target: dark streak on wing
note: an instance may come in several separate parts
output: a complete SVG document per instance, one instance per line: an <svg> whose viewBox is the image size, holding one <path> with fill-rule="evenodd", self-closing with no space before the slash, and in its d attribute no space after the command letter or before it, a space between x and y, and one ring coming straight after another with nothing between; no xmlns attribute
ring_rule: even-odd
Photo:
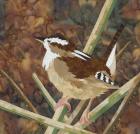
<svg viewBox="0 0 140 134"><path fill-rule="evenodd" d="M89 55L83 52L79 51L81 53L75 52L77 54L88 60L89 58L91 58L91 56L89 56ZM82 54L81 54L82 53Z"/></svg>
<svg viewBox="0 0 140 134"><path fill-rule="evenodd" d="M106 76L104 74L103 79L103 81L107 83Z"/></svg>
<svg viewBox="0 0 140 134"><path fill-rule="evenodd" d="M101 73L97 73L97 79L100 79L101 75ZM95 73L95 75L96 75L96 74Z"/></svg>

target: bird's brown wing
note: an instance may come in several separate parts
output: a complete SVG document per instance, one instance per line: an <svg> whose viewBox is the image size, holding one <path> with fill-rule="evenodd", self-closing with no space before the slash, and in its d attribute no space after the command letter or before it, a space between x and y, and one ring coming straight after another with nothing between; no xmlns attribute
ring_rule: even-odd
<svg viewBox="0 0 140 134"><path fill-rule="evenodd" d="M106 71L109 75L110 73L110 72L108 68L106 67L105 63L102 59L98 59L90 58L86 60L83 60L77 57L60 57L59 59L65 62L67 65L69 69L69 73L70 72L75 75L76 78L78 78L82 79L96 74L96 72L101 71Z"/></svg>

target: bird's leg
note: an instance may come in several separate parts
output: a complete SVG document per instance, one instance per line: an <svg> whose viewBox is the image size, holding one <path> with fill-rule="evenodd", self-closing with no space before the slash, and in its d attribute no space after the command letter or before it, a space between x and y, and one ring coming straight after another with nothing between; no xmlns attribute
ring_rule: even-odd
<svg viewBox="0 0 140 134"><path fill-rule="evenodd" d="M55 107L55 110L59 108L59 107L66 106L66 107L70 113L71 109L71 106L69 102L68 103L69 97L62 97L57 103Z"/></svg>
<svg viewBox="0 0 140 134"><path fill-rule="evenodd" d="M90 99L90 100L87 107L86 108L83 113L80 119L80 124L85 124L90 123L88 115L89 114L91 105L92 105L93 99Z"/></svg>

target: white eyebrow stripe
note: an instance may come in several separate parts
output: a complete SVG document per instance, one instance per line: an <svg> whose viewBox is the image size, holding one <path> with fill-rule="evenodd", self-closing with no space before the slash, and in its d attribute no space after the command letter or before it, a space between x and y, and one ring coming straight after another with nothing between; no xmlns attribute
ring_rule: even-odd
<svg viewBox="0 0 140 134"><path fill-rule="evenodd" d="M51 42L49 43L57 43L62 45L63 46L68 45L69 42L67 40L63 40L57 37L56 38L52 37L54 38L47 38L44 40L49 41Z"/></svg>
<svg viewBox="0 0 140 134"><path fill-rule="evenodd" d="M85 58L81 56L76 53L72 52L72 54L81 59L86 60Z"/></svg>
<svg viewBox="0 0 140 134"><path fill-rule="evenodd" d="M88 58L92 58L91 57L82 52L78 50L74 50L75 53L82 55Z"/></svg>

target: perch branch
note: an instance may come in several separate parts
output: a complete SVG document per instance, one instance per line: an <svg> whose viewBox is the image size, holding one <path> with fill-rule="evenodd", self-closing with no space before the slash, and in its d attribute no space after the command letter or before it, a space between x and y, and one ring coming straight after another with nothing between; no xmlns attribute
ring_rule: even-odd
<svg viewBox="0 0 140 134"><path fill-rule="evenodd" d="M130 89L130 90L123 100L121 104L115 114L111 121L108 125L103 133L104 134L111 134L112 132L111 133L113 126L114 128L115 123L117 122L125 107L128 103L130 99L134 92L135 91L139 88L137 87L135 88Z"/></svg>
<svg viewBox="0 0 140 134"><path fill-rule="evenodd" d="M43 125L48 126L50 126L55 127L64 131L70 132L74 134L94 134L94 133L84 130L80 129L80 128L69 125L56 121L53 120L43 116L29 111L21 108L17 106L14 105L2 100L0 100L0 109L2 109L3 110L11 113L14 114L30 119L32 119Z"/></svg>
<svg viewBox="0 0 140 134"><path fill-rule="evenodd" d="M75 120L73 119L77 119L76 118L83 110L86 106L87 102L88 101L83 100L79 102L79 103L73 112L68 119L66 119L65 123L70 124ZM64 134L66 132L61 133L63 132L59 132L60 134ZM46 132L45 134L47 134ZM52 134L53 134L53 133L52 132Z"/></svg>
<svg viewBox="0 0 140 134"><path fill-rule="evenodd" d="M64 105L63 107L58 108L55 112L52 119L56 121L61 121L62 122L66 113L67 113L67 109ZM45 130L45 134L57 134L58 130L57 128L52 127L48 127L46 131Z"/></svg>

